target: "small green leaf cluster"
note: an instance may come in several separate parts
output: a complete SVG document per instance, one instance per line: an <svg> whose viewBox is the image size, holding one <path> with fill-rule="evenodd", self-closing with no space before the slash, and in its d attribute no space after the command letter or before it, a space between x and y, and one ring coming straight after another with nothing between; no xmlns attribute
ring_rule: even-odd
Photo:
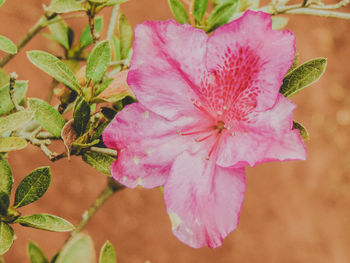
<svg viewBox="0 0 350 263"><path fill-rule="evenodd" d="M27 52L28 59L37 67L54 78L57 84L62 83L65 88L59 98L61 102L58 107L54 108L42 100L32 98L28 100L29 109L35 113L34 118L43 128L51 133L54 137L62 139L65 145L68 158L72 155L82 155L84 161L102 173L110 175L110 165L114 158L104 153L96 153L89 151L93 146L104 147L101 137L103 130L114 116L125 104L124 99L128 103L134 101L126 92L108 97L99 96L113 83L113 76L119 72L128 68L132 52L133 30L124 14L118 14L116 32L106 40L96 41L95 36L101 32L103 27L103 18L94 16L104 7L119 4L126 1L114 1L92 0L80 2L64 0L57 0L52 2L49 9L57 13L62 13L85 10L89 18L89 25L84 28L76 45L74 41L74 33L61 16L57 16L58 22L49 25L50 35L45 35L59 44L64 49L64 57L60 58L43 51L35 50ZM62 114L72 110L73 118L67 122L62 118ZM86 65L82 67L81 64L86 60ZM107 107L98 105L108 103ZM93 50L88 50L91 45Z"/></svg>
<svg viewBox="0 0 350 263"><path fill-rule="evenodd" d="M35 214L22 216L18 209L36 201L44 195L50 185L51 177L50 167L41 167L34 170L27 175L20 183L15 191L14 202L10 208L10 197L14 181L11 168L5 155L1 155L0 160L0 256L9 250L14 240L14 232L10 224L18 223L23 226L49 231L60 232L70 231L74 229L73 225L67 221L59 217L48 214Z"/></svg>

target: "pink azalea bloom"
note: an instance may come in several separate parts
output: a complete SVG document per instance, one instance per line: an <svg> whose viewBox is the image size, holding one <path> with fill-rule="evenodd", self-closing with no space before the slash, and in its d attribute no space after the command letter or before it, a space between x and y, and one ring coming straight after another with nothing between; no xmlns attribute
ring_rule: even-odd
<svg viewBox="0 0 350 263"><path fill-rule="evenodd" d="M118 150L119 158L111 165L112 176L121 183L132 188L138 185L148 188L164 185L164 195L174 234L183 242L195 248L206 246L214 248L220 246L223 240L237 225L245 190L245 176L244 167L272 160L305 160L306 150L298 131L292 129L292 115L295 105L279 93L281 83L295 56L295 36L288 31L275 31L271 29L271 18L267 13L247 11L242 17L218 29L209 37L201 30L195 29L189 25L180 25L173 21L158 22L150 21L137 26L135 30L134 52L127 81L139 102L128 106L119 113L106 129L103 135L104 141L107 146Z"/></svg>

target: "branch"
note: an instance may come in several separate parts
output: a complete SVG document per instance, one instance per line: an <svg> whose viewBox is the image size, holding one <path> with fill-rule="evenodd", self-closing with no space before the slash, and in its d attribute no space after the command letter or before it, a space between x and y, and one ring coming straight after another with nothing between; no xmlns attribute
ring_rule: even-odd
<svg viewBox="0 0 350 263"><path fill-rule="evenodd" d="M61 155L59 155L55 152L51 152L51 151L47 146L51 144L51 141L48 139L40 139L36 138L37 132L30 133L26 132L21 132L20 131L19 136L25 139L31 143L32 145L40 147L40 148L44 154L48 157L49 160L54 161L59 159L61 159L57 157ZM40 131L41 127L40 126L38 131Z"/></svg>
<svg viewBox="0 0 350 263"><path fill-rule="evenodd" d="M81 221L76 226L74 231L72 231L69 237L59 251L61 251L65 244L67 244L72 238L83 230L91 219L107 200L115 193L124 188L125 187L121 185L111 178L107 178L107 184L103 191L101 192L92 205L83 213Z"/></svg>
<svg viewBox="0 0 350 263"><path fill-rule="evenodd" d="M109 155L113 157L117 157L117 151L116 151L112 149L106 148L92 147L91 146L90 151L94 152L101 153Z"/></svg>
<svg viewBox="0 0 350 263"><path fill-rule="evenodd" d="M347 13L335 11L325 10L310 8L298 8L300 9L295 9L284 11L286 12L281 11L278 13L283 14L283 13L288 14L295 14L310 15L326 17L338 18L343 19L350 20L350 13Z"/></svg>
<svg viewBox="0 0 350 263"><path fill-rule="evenodd" d="M349 4L350 0L342 0L336 4L328 5L321 5L317 3L313 2L308 3L304 6L300 4L288 5L278 5L278 3L275 5L264 6L254 10L258 11L262 11L271 14L269 15L288 14L293 14L312 15L317 16L337 18L349 20L350 18L350 13L342 12L331 10L343 7ZM243 12L235 15L231 17L231 21L235 19L243 14Z"/></svg>
<svg viewBox="0 0 350 263"><path fill-rule="evenodd" d="M0 62L0 67L2 67L6 65L16 54L18 54L21 49L38 33L46 26L47 18L44 16L37 21L37 22L29 31L26 35L17 46L17 53L15 54L9 54L4 57Z"/></svg>

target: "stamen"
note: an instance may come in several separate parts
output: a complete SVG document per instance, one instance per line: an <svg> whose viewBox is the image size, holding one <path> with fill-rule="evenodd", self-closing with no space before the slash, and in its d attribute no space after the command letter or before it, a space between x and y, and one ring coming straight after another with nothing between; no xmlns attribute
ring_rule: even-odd
<svg viewBox="0 0 350 263"><path fill-rule="evenodd" d="M185 135L183 136L189 135L193 135L197 134L206 133L211 131L215 129L213 127L209 127L203 130L196 131L190 132L186 132L184 133L180 131L180 135Z"/></svg>
<svg viewBox="0 0 350 263"><path fill-rule="evenodd" d="M207 155L206 160L210 160L209 159L211 155L215 149L219 142L219 140L221 136L222 133L218 132L218 136L217 136L215 141L210 151L209 152L208 157Z"/></svg>
<svg viewBox="0 0 350 263"><path fill-rule="evenodd" d="M208 134L210 135L203 137L205 138L200 139L196 138L195 141L197 142L201 142L209 138L214 134L212 133Z"/></svg>
<svg viewBox="0 0 350 263"><path fill-rule="evenodd" d="M199 101L196 101L192 100L193 105L199 110L201 111L212 118L214 120L216 119L211 115L213 114L211 114L203 107L201 105Z"/></svg>

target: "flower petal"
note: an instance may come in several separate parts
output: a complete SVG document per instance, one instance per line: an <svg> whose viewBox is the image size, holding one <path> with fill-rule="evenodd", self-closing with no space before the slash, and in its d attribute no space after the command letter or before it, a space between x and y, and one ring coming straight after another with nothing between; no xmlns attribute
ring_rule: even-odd
<svg viewBox="0 0 350 263"><path fill-rule="evenodd" d="M239 130L235 131L233 135L228 134L224 137L219 149L217 164L224 167L234 166L239 167L247 165L253 166L259 163L276 160L280 161L289 160L305 160L306 156L306 149L303 141L300 136L299 131L292 129L292 116L295 105L289 100L280 94L276 105L270 110L258 113L249 120L251 121Z"/></svg>
<svg viewBox="0 0 350 263"><path fill-rule="evenodd" d="M133 56L127 80L129 85L139 101L148 108L158 114L169 119L174 119L179 116L179 112L189 110L193 110L191 99L197 99L195 92L191 90L200 84L200 77L205 68L204 58L205 56L207 35L201 30L195 29L189 25L180 25L174 21L169 20L165 22L159 22L149 21L135 27L135 38L133 48Z"/></svg>
<svg viewBox="0 0 350 263"><path fill-rule="evenodd" d="M150 111L148 111L139 103L134 103L124 108L105 129L103 135L103 140L107 147L117 149L118 151L118 159L112 164L111 171L112 175L116 180L125 185L132 188L140 185L146 188L150 188L163 185L169 173L172 163L178 154L184 151L190 145L186 137L180 136L176 133L177 125L181 126L188 122L193 122L188 117L186 120L180 119L176 122L171 123L164 118Z"/></svg>
<svg viewBox="0 0 350 263"><path fill-rule="evenodd" d="M271 18L269 14L261 12L256 12L248 10L243 16L232 22L217 29L208 40L207 59L207 66L209 71L215 73L219 80L215 94L221 94L222 99L216 104L221 104L226 107L230 107L233 104L243 106L244 110L249 114L254 107L258 111L262 111L270 108L275 104L283 78L292 64L295 56L295 37L290 31L278 31L272 30L271 23Z"/></svg>
<svg viewBox="0 0 350 263"><path fill-rule="evenodd" d="M220 246L224 238L232 231L236 228L244 196L245 188L245 181L244 168L235 169L231 168L225 168L215 165L215 160L205 158L207 151L202 151L196 154L185 152L178 156L173 165L169 176L164 187L164 195L168 213L172 222L172 228L175 235L183 242L194 248L205 246L213 248Z"/></svg>

